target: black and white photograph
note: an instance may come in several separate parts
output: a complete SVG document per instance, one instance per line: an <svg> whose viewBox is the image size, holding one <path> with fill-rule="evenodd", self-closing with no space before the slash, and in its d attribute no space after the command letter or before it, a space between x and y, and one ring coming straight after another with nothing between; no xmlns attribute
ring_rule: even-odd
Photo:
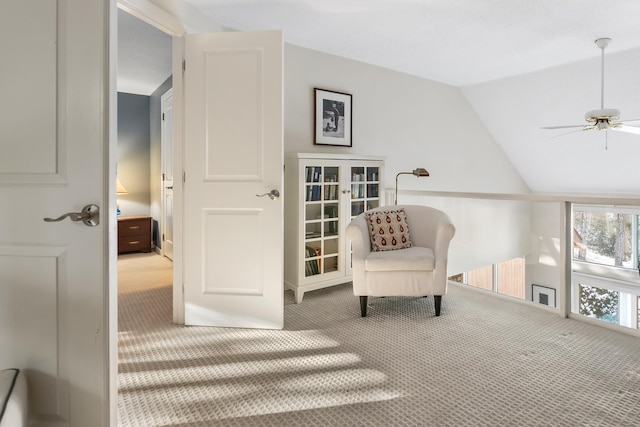
<svg viewBox="0 0 640 427"><path fill-rule="evenodd" d="M351 133L352 95L343 93L314 88L315 104L315 139L314 143L317 145L352 146Z"/></svg>

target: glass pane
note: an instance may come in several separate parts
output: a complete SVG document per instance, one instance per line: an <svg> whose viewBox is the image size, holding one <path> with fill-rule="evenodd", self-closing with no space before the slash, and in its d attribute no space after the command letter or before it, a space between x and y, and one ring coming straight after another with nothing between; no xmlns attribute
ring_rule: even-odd
<svg viewBox="0 0 640 427"><path fill-rule="evenodd" d="M368 167L367 170L367 181L378 181L379 179L379 168L377 167Z"/></svg>
<svg viewBox="0 0 640 427"><path fill-rule="evenodd" d="M351 170L351 181L354 182L358 182L365 181L365 168L363 167L352 167Z"/></svg>
<svg viewBox="0 0 640 427"><path fill-rule="evenodd" d="M321 192L322 186L318 185L307 185L306 188L306 201L319 201L321 197Z"/></svg>
<svg viewBox="0 0 640 427"><path fill-rule="evenodd" d="M338 174L339 168L337 167L325 167L324 170L324 182L338 182Z"/></svg>
<svg viewBox="0 0 640 427"><path fill-rule="evenodd" d="M354 199L360 199L365 197L365 193L364 192L365 188L365 184L364 183L362 184L352 184L351 189L351 198Z"/></svg>
<svg viewBox="0 0 640 427"><path fill-rule="evenodd" d="M305 226L305 238L308 239L315 239L321 237L321 223L319 222L315 222L313 223L307 223Z"/></svg>
<svg viewBox="0 0 640 427"><path fill-rule="evenodd" d="M308 204L306 205L305 206L305 220L307 221L321 219L321 206L318 204Z"/></svg>
<svg viewBox="0 0 640 427"><path fill-rule="evenodd" d="M351 214L352 216L356 216L363 212L364 212L364 201L360 201L358 202L352 202L351 205Z"/></svg>
<svg viewBox="0 0 640 427"><path fill-rule="evenodd" d="M616 324L619 324L619 292L587 285L578 284L579 294L579 314Z"/></svg>
<svg viewBox="0 0 640 427"><path fill-rule="evenodd" d="M339 188L338 184L325 184L324 191L324 200L330 200L328 201L338 200L338 196Z"/></svg>
<svg viewBox="0 0 640 427"><path fill-rule="evenodd" d="M332 256L334 257L330 257L324 258L324 268L323 272L325 273L334 272L338 270L338 257L336 256Z"/></svg>
<svg viewBox="0 0 640 427"><path fill-rule="evenodd" d="M371 198L377 198L378 196L378 191L379 185L377 184L367 184L367 192L366 197Z"/></svg>
<svg viewBox="0 0 640 427"><path fill-rule="evenodd" d="M305 259L308 259L317 257L321 256L321 242L317 241L319 242L307 243L305 246Z"/></svg>
<svg viewBox="0 0 640 427"><path fill-rule="evenodd" d="M325 237L327 237L334 236L338 234L338 220L336 219L337 220L332 220L325 222Z"/></svg>
<svg viewBox="0 0 640 427"><path fill-rule="evenodd" d="M337 238L332 238L334 239L329 239L325 240L324 244L325 250L325 255L330 255L337 254L339 250L338 251L339 245L339 239Z"/></svg>
<svg viewBox="0 0 640 427"><path fill-rule="evenodd" d="M324 217L327 219L334 218L338 218L338 204L336 203L326 203L324 207Z"/></svg>
<svg viewBox="0 0 640 427"><path fill-rule="evenodd" d="M366 209L369 210L375 208L379 206L379 201L377 200L368 200L366 204Z"/></svg>
<svg viewBox="0 0 640 427"><path fill-rule="evenodd" d="M488 265L471 271L467 273L467 284L471 286L483 289L489 290L493 290L493 265Z"/></svg>
<svg viewBox="0 0 640 427"><path fill-rule="evenodd" d="M308 183L313 181L314 167L309 167L309 166L305 168L305 182L307 182Z"/></svg>
<svg viewBox="0 0 640 427"><path fill-rule="evenodd" d="M573 239L573 259L581 261L627 268L633 268L631 236L631 227L633 215L629 214L602 212L574 211L573 218L574 222Z"/></svg>
<svg viewBox="0 0 640 427"><path fill-rule="evenodd" d="M305 276L310 276L322 273L322 262L320 257L321 253L320 241L312 244L310 243L305 246Z"/></svg>
<svg viewBox="0 0 640 427"><path fill-rule="evenodd" d="M498 264L498 293L511 296L522 299L525 299L525 262L524 258L516 258L511 260L505 261Z"/></svg>

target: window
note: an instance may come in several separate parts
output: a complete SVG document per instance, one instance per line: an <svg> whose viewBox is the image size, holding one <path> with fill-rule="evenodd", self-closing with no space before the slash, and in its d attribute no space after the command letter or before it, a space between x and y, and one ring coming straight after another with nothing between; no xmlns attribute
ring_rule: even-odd
<svg viewBox="0 0 640 427"><path fill-rule="evenodd" d="M493 291L502 294L507 295L521 299L525 298L525 258L514 258L514 259L483 267L470 271L465 274L465 281L468 285L482 289Z"/></svg>
<svg viewBox="0 0 640 427"><path fill-rule="evenodd" d="M618 324L620 315L619 298L619 292L587 285L578 284L579 292L579 314L616 324Z"/></svg>
<svg viewBox="0 0 640 427"><path fill-rule="evenodd" d="M639 327L640 317L638 309L640 290L640 278L638 270L638 231L640 208L636 207L574 205L573 209L572 274L572 312L602 321L636 329Z"/></svg>
<svg viewBox="0 0 640 427"><path fill-rule="evenodd" d="M610 207L582 206L575 206L573 213L573 260L631 269L638 269L638 214L631 209L626 209Z"/></svg>

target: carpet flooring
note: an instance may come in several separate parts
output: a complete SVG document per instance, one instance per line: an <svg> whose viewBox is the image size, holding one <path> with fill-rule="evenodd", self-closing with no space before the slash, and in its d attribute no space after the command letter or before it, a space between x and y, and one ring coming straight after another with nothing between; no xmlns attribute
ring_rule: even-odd
<svg viewBox="0 0 640 427"><path fill-rule="evenodd" d="M302 304L295 304L291 291L285 292L285 329L280 331L178 326L171 324L171 262L155 254L136 254L119 257L119 371L118 426L202 427L207 426L633 426L640 426L640 339L498 298L453 284L442 301L442 316L434 317L433 298L371 298L367 319L359 316L359 303L348 284L306 293Z"/></svg>

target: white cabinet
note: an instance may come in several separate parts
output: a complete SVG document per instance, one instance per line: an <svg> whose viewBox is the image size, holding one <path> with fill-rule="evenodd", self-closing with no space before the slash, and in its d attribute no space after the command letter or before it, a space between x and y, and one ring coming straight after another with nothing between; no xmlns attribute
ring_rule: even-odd
<svg viewBox="0 0 640 427"><path fill-rule="evenodd" d="M306 292L351 281L351 248L345 237L345 228L353 217L367 210L383 204L383 191L384 161L380 157L309 153L293 153L285 155L285 192L284 196L285 244L285 287L294 291L296 302L300 304Z"/></svg>

